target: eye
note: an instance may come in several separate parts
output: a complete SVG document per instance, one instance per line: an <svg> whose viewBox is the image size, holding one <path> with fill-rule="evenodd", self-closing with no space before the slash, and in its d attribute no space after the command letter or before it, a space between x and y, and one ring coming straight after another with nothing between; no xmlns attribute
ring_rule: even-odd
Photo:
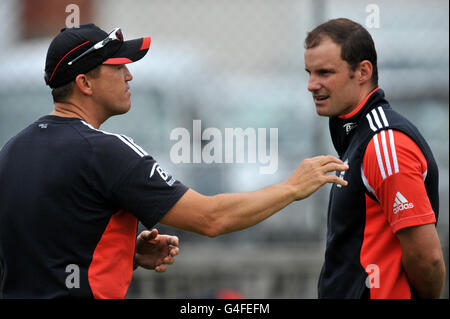
<svg viewBox="0 0 450 319"><path fill-rule="evenodd" d="M335 72L330 71L332 70L327 70L325 69L323 70L319 70L318 73L320 76L328 76Z"/></svg>

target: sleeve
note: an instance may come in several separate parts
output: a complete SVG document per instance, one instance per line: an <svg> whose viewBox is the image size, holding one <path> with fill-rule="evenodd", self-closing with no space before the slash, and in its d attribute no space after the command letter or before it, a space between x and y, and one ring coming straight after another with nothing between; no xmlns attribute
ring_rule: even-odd
<svg viewBox="0 0 450 319"><path fill-rule="evenodd" d="M427 163L425 157L419 147L412 139L402 132L393 130L385 130L376 134L369 143L366 149L363 160L363 178L367 188L373 192L379 201L383 212L394 233L404 228L432 223L436 223L435 215L433 211L424 185L427 169Z"/></svg>
<svg viewBox="0 0 450 319"><path fill-rule="evenodd" d="M92 165L95 173L92 181L96 189L110 206L126 210L134 215L148 228L153 227L173 206L184 194L189 189L161 168L159 164L128 136L113 134L108 135L103 132L97 136L94 145L94 153Z"/></svg>
<svg viewBox="0 0 450 319"><path fill-rule="evenodd" d="M113 191L114 195L121 207L135 215L147 228L153 227L176 203L186 192L188 188L164 170L152 157L147 155L142 158L129 172Z"/></svg>

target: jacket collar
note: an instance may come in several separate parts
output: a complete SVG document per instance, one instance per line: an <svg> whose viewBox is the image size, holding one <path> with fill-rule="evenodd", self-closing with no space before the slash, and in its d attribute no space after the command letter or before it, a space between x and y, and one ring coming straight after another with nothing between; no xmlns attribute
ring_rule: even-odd
<svg viewBox="0 0 450 319"><path fill-rule="evenodd" d="M384 90L377 88L368 94L368 95L353 111L347 114L333 117L330 117L329 123L329 127L332 140L334 146L339 155L342 156L347 149L355 133L357 127L362 117L381 102L387 103L384 97Z"/></svg>

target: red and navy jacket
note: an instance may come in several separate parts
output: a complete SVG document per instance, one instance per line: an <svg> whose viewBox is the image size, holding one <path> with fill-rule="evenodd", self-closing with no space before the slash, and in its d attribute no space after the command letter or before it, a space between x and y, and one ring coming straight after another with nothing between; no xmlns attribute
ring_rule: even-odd
<svg viewBox="0 0 450 319"><path fill-rule="evenodd" d="M52 298L65 297L124 298L131 280L138 220L148 228L153 227L186 192L188 188L165 172L152 157L125 135L114 134L95 129L84 121L74 118L64 118L48 115L33 123L8 142L0 152L0 231L1 293L4 298Z"/></svg>
<svg viewBox="0 0 450 319"><path fill-rule="evenodd" d="M330 195L327 224L327 237L325 259L320 276L318 287L318 298L414 298L414 289L409 283L401 262L402 251L400 243L395 233L404 228L437 222L439 205L438 190L438 168L429 146L416 127L400 114L393 110L385 99L383 90L377 88L350 114L330 118L330 130L334 146L341 160L349 164L350 170L337 174L349 182L347 187L333 185Z"/></svg>

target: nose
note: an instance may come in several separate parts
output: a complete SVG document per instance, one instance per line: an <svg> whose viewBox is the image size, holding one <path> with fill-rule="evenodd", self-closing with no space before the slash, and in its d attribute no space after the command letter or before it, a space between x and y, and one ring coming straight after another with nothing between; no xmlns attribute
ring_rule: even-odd
<svg viewBox="0 0 450 319"><path fill-rule="evenodd" d="M128 66L124 65L125 73L125 81L127 82L132 80L133 78L132 74L131 73L127 67Z"/></svg>
<svg viewBox="0 0 450 319"><path fill-rule="evenodd" d="M308 83L308 89L311 93L312 92L319 90L321 86L318 80L314 75L310 75Z"/></svg>

